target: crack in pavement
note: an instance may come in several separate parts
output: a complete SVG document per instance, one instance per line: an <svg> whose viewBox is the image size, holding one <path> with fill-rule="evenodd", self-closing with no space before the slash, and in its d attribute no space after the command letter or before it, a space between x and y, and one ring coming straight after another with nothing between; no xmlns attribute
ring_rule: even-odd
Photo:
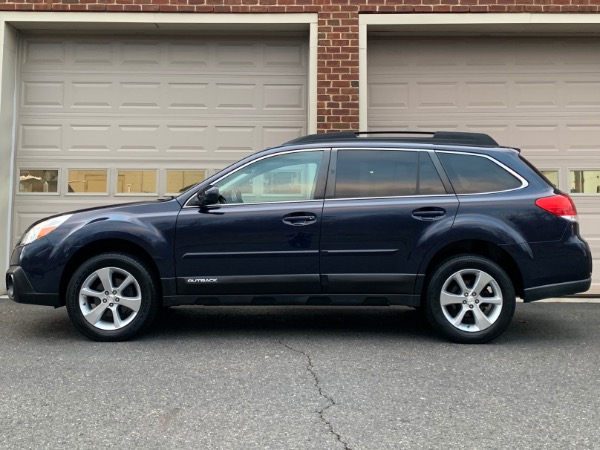
<svg viewBox="0 0 600 450"><path fill-rule="evenodd" d="M310 355L303 351L292 347L279 339L279 343L286 348L302 355L307 359L307 370L311 375L314 381L314 384L317 389L320 396L327 400L329 404L317 411L316 411L319 415L320 420L327 426L331 434L333 434L338 441L343 445L345 450L351 450L349 444L344 441L340 433L336 432L332 424L324 416L325 411L336 405L335 399L323 392L320 380L316 372Z"/></svg>

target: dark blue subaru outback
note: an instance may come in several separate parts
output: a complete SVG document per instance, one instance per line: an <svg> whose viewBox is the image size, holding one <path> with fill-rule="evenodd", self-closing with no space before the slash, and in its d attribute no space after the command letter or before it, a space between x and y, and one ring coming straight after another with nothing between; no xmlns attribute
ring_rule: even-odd
<svg viewBox="0 0 600 450"><path fill-rule="evenodd" d="M528 301L586 291L591 284L591 257L589 247L580 236L575 206L569 197L552 186L516 149L502 147L485 134L444 132L428 133L346 133L304 136L282 146L253 154L174 198L85 210L53 217L33 224L14 249L6 279L9 297L16 302L66 307L74 326L91 339L102 341L127 340L151 324L162 307L181 305L406 305L423 309L432 325L451 340L466 343L484 343L503 333L514 315L516 296Z"/></svg>

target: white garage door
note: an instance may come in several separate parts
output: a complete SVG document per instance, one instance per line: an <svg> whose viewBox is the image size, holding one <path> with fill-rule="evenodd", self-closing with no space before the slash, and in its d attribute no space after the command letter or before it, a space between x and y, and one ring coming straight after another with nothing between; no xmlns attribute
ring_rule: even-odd
<svg viewBox="0 0 600 450"><path fill-rule="evenodd" d="M276 145L307 133L307 39L251 36L227 37L186 37L42 36L30 35L22 40L20 53L16 150L16 172L18 178L14 204L13 239L17 239L29 224L46 215L69 210L124 201L154 198L178 191L254 151Z"/></svg>
<svg viewBox="0 0 600 450"><path fill-rule="evenodd" d="M591 292L600 293L600 38L500 38L462 37L381 38L375 37L368 42L368 126L370 130L462 130L488 133L503 145L519 147L525 156L557 183L561 189L572 194L579 211L582 233L591 246L596 268Z"/></svg>

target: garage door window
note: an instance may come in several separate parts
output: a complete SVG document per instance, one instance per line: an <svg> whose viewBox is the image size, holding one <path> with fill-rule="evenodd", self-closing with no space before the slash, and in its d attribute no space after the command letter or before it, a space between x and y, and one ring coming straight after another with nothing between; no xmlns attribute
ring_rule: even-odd
<svg viewBox="0 0 600 450"><path fill-rule="evenodd" d="M68 171L68 193L89 194L108 194L108 170L103 170L72 169Z"/></svg>
<svg viewBox="0 0 600 450"><path fill-rule="evenodd" d="M19 169L19 184L18 193L21 194L29 193L40 194L57 194L59 191L59 185L58 181L59 177L59 171L56 169Z"/></svg>
<svg viewBox="0 0 600 450"><path fill-rule="evenodd" d="M588 194L600 194L600 170L570 170L570 179L571 193Z"/></svg>
<svg viewBox="0 0 600 450"><path fill-rule="evenodd" d="M559 187L559 171L557 170L542 170L540 171L553 186L557 188Z"/></svg>
<svg viewBox="0 0 600 450"><path fill-rule="evenodd" d="M176 194L184 191L203 180L206 178L206 170L167 170L166 177L166 192L169 194Z"/></svg>
<svg viewBox="0 0 600 450"><path fill-rule="evenodd" d="M116 194L150 194L157 195L157 170L119 170L117 174L117 185Z"/></svg>

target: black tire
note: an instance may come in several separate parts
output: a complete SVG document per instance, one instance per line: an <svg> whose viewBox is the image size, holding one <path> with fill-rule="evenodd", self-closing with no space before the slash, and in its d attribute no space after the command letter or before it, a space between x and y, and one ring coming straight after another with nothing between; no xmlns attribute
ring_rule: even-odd
<svg viewBox="0 0 600 450"><path fill-rule="evenodd" d="M101 341L123 341L131 338L150 325L154 320L160 305L157 283L145 264L133 256L120 253L104 253L93 257L83 263L72 275L66 290L66 308L73 325L83 334L92 340Z"/></svg>
<svg viewBox="0 0 600 450"><path fill-rule="evenodd" d="M484 343L496 338L505 331L510 324L515 310L516 298L514 286L504 270L496 263L486 258L474 255L460 255L446 260L434 270L426 289L426 296L424 304L428 321L434 328L452 341L473 344Z"/></svg>

